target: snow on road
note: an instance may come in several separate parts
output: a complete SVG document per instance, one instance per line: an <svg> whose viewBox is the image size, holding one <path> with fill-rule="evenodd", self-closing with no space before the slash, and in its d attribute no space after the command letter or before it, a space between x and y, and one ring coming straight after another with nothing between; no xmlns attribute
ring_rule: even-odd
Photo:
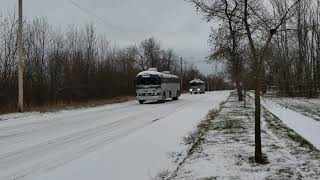
<svg viewBox="0 0 320 180"><path fill-rule="evenodd" d="M181 144L183 137L196 126L209 110L217 108L222 101L226 100L230 93L229 91L222 91L209 93L202 95L182 95L179 101L169 101L163 104L155 103L140 105L135 101L92 108L41 114L35 113L4 115L0 117L0 179L40 179L65 180L75 179L79 180L96 179L110 179L114 180L129 179L136 179L140 180L154 178L161 170L172 169L176 166L168 156L169 152L180 151L186 147Z"/></svg>

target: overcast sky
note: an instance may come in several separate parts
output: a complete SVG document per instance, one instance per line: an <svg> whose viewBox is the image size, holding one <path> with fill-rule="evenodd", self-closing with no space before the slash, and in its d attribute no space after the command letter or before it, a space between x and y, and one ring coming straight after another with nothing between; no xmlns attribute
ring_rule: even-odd
<svg viewBox="0 0 320 180"><path fill-rule="evenodd" d="M45 17L51 25L62 29L72 24L81 27L90 22L94 22L96 29L99 34L103 34L114 43L119 46L137 43L146 38L153 37L161 41L163 47L175 49L178 54L184 57L193 57L197 58L193 60L191 58L185 59L188 61L197 61L201 60L208 55L209 49L207 42L211 24L205 22L200 14L196 13L193 5L182 0L24 0L24 16L29 20L38 17ZM17 6L19 0L0 0L0 10L3 15L13 11ZM205 74L211 73L217 70L216 65L209 65L205 63L197 63L195 65ZM80 5L82 9L71 3L72 1Z"/></svg>

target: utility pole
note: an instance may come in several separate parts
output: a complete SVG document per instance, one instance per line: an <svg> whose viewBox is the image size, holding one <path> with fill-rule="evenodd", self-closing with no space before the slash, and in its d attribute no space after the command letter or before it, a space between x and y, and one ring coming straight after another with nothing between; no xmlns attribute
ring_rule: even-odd
<svg viewBox="0 0 320 180"><path fill-rule="evenodd" d="M182 86L183 88L182 84L183 82L182 81L182 77L183 71L182 73L183 67L183 60L181 56L180 58L180 89L181 87L180 91L182 92Z"/></svg>
<svg viewBox="0 0 320 180"><path fill-rule="evenodd" d="M18 100L19 112L23 112L24 110L23 104L24 106L23 99L23 83L24 65L24 61L23 56L24 58L23 51L23 17L22 0L19 0L19 11L18 30L18 52L19 66L18 85L18 97L19 95Z"/></svg>

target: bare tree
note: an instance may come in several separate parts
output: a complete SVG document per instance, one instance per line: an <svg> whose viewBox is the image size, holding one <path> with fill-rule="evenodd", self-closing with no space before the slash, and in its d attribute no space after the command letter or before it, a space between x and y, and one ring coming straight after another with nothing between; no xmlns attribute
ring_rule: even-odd
<svg viewBox="0 0 320 180"><path fill-rule="evenodd" d="M145 40L143 40L140 44L139 49L140 55L142 59L140 60L144 62L142 64L148 67L159 67L160 55L160 43L156 40L153 38L149 38ZM140 67L144 69L147 67Z"/></svg>
<svg viewBox="0 0 320 180"><path fill-rule="evenodd" d="M12 92L16 94L17 90L12 91L12 89L16 88L17 80L17 64L16 60L17 54L17 22L14 13L7 16L8 17L3 17L0 26L0 82L0 86L1 90L0 95L0 103L9 103L10 101L8 94ZM16 95L12 96L15 99L17 99Z"/></svg>
<svg viewBox="0 0 320 180"><path fill-rule="evenodd" d="M217 60L221 59L226 60L230 67L231 76L236 85L238 96L239 101L243 101L243 97L242 88L241 84L242 64L239 52L240 48L240 41L243 36L242 29L242 21L239 17L241 12L241 9L238 1L219 0L215 1L191 0L190 1L195 4L197 9L203 12L207 21L213 20L219 22L219 30L213 30L210 36L211 38L210 42L213 47L213 51L209 57L211 61Z"/></svg>
<svg viewBox="0 0 320 180"><path fill-rule="evenodd" d="M260 101L261 83L263 80L265 67L264 66L266 57L269 51L269 46L271 43L273 36L277 33L279 29L294 13L293 8L301 1L299 0L295 1L282 12L272 14L269 12L274 12L272 7L267 7L267 2L254 0L241 0L237 1L233 0L217 0L213 1L191 0L196 6L199 9L204 13L207 20L217 20L221 23L229 24L230 38L236 40L236 39L231 36L235 36L235 32L241 32L243 29L248 40L248 42L251 52L251 57L253 61L254 80L255 98L255 161L262 164L264 161L262 154L261 143L261 129L260 125L261 111ZM243 28L235 29L232 23L238 23L241 22ZM232 43L233 47L231 53L236 58L234 51L236 43ZM272 0L273 3L280 2L277 0Z"/></svg>

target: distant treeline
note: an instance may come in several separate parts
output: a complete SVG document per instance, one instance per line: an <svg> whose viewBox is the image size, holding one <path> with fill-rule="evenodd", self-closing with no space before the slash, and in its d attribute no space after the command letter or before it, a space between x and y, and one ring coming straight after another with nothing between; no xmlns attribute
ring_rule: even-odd
<svg viewBox="0 0 320 180"><path fill-rule="evenodd" d="M24 51L25 55L24 90L24 94L25 104L32 105L37 105L52 104L60 102L84 102L93 100L113 98L117 96L134 95L135 91L134 86L134 80L137 73L150 67L156 67L159 71L168 70L180 76L180 62L178 56L173 49L166 49L162 48L160 42L152 38L141 41L141 44L119 48L114 45L105 37L97 34L93 24L89 24L81 29L71 26L65 31L57 30L49 25L45 19L36 19L32 21L24 23ZM17 49L17 18L9 15L5 17L0 17L0 107L16 107L18 91L17 83L18 72ZM183 63L183 88L187 89L188 81L195 77L202 78L207 81L211 89L225 89L224 77L215 75L203 76L195 66L191 64Z"/></svg>

